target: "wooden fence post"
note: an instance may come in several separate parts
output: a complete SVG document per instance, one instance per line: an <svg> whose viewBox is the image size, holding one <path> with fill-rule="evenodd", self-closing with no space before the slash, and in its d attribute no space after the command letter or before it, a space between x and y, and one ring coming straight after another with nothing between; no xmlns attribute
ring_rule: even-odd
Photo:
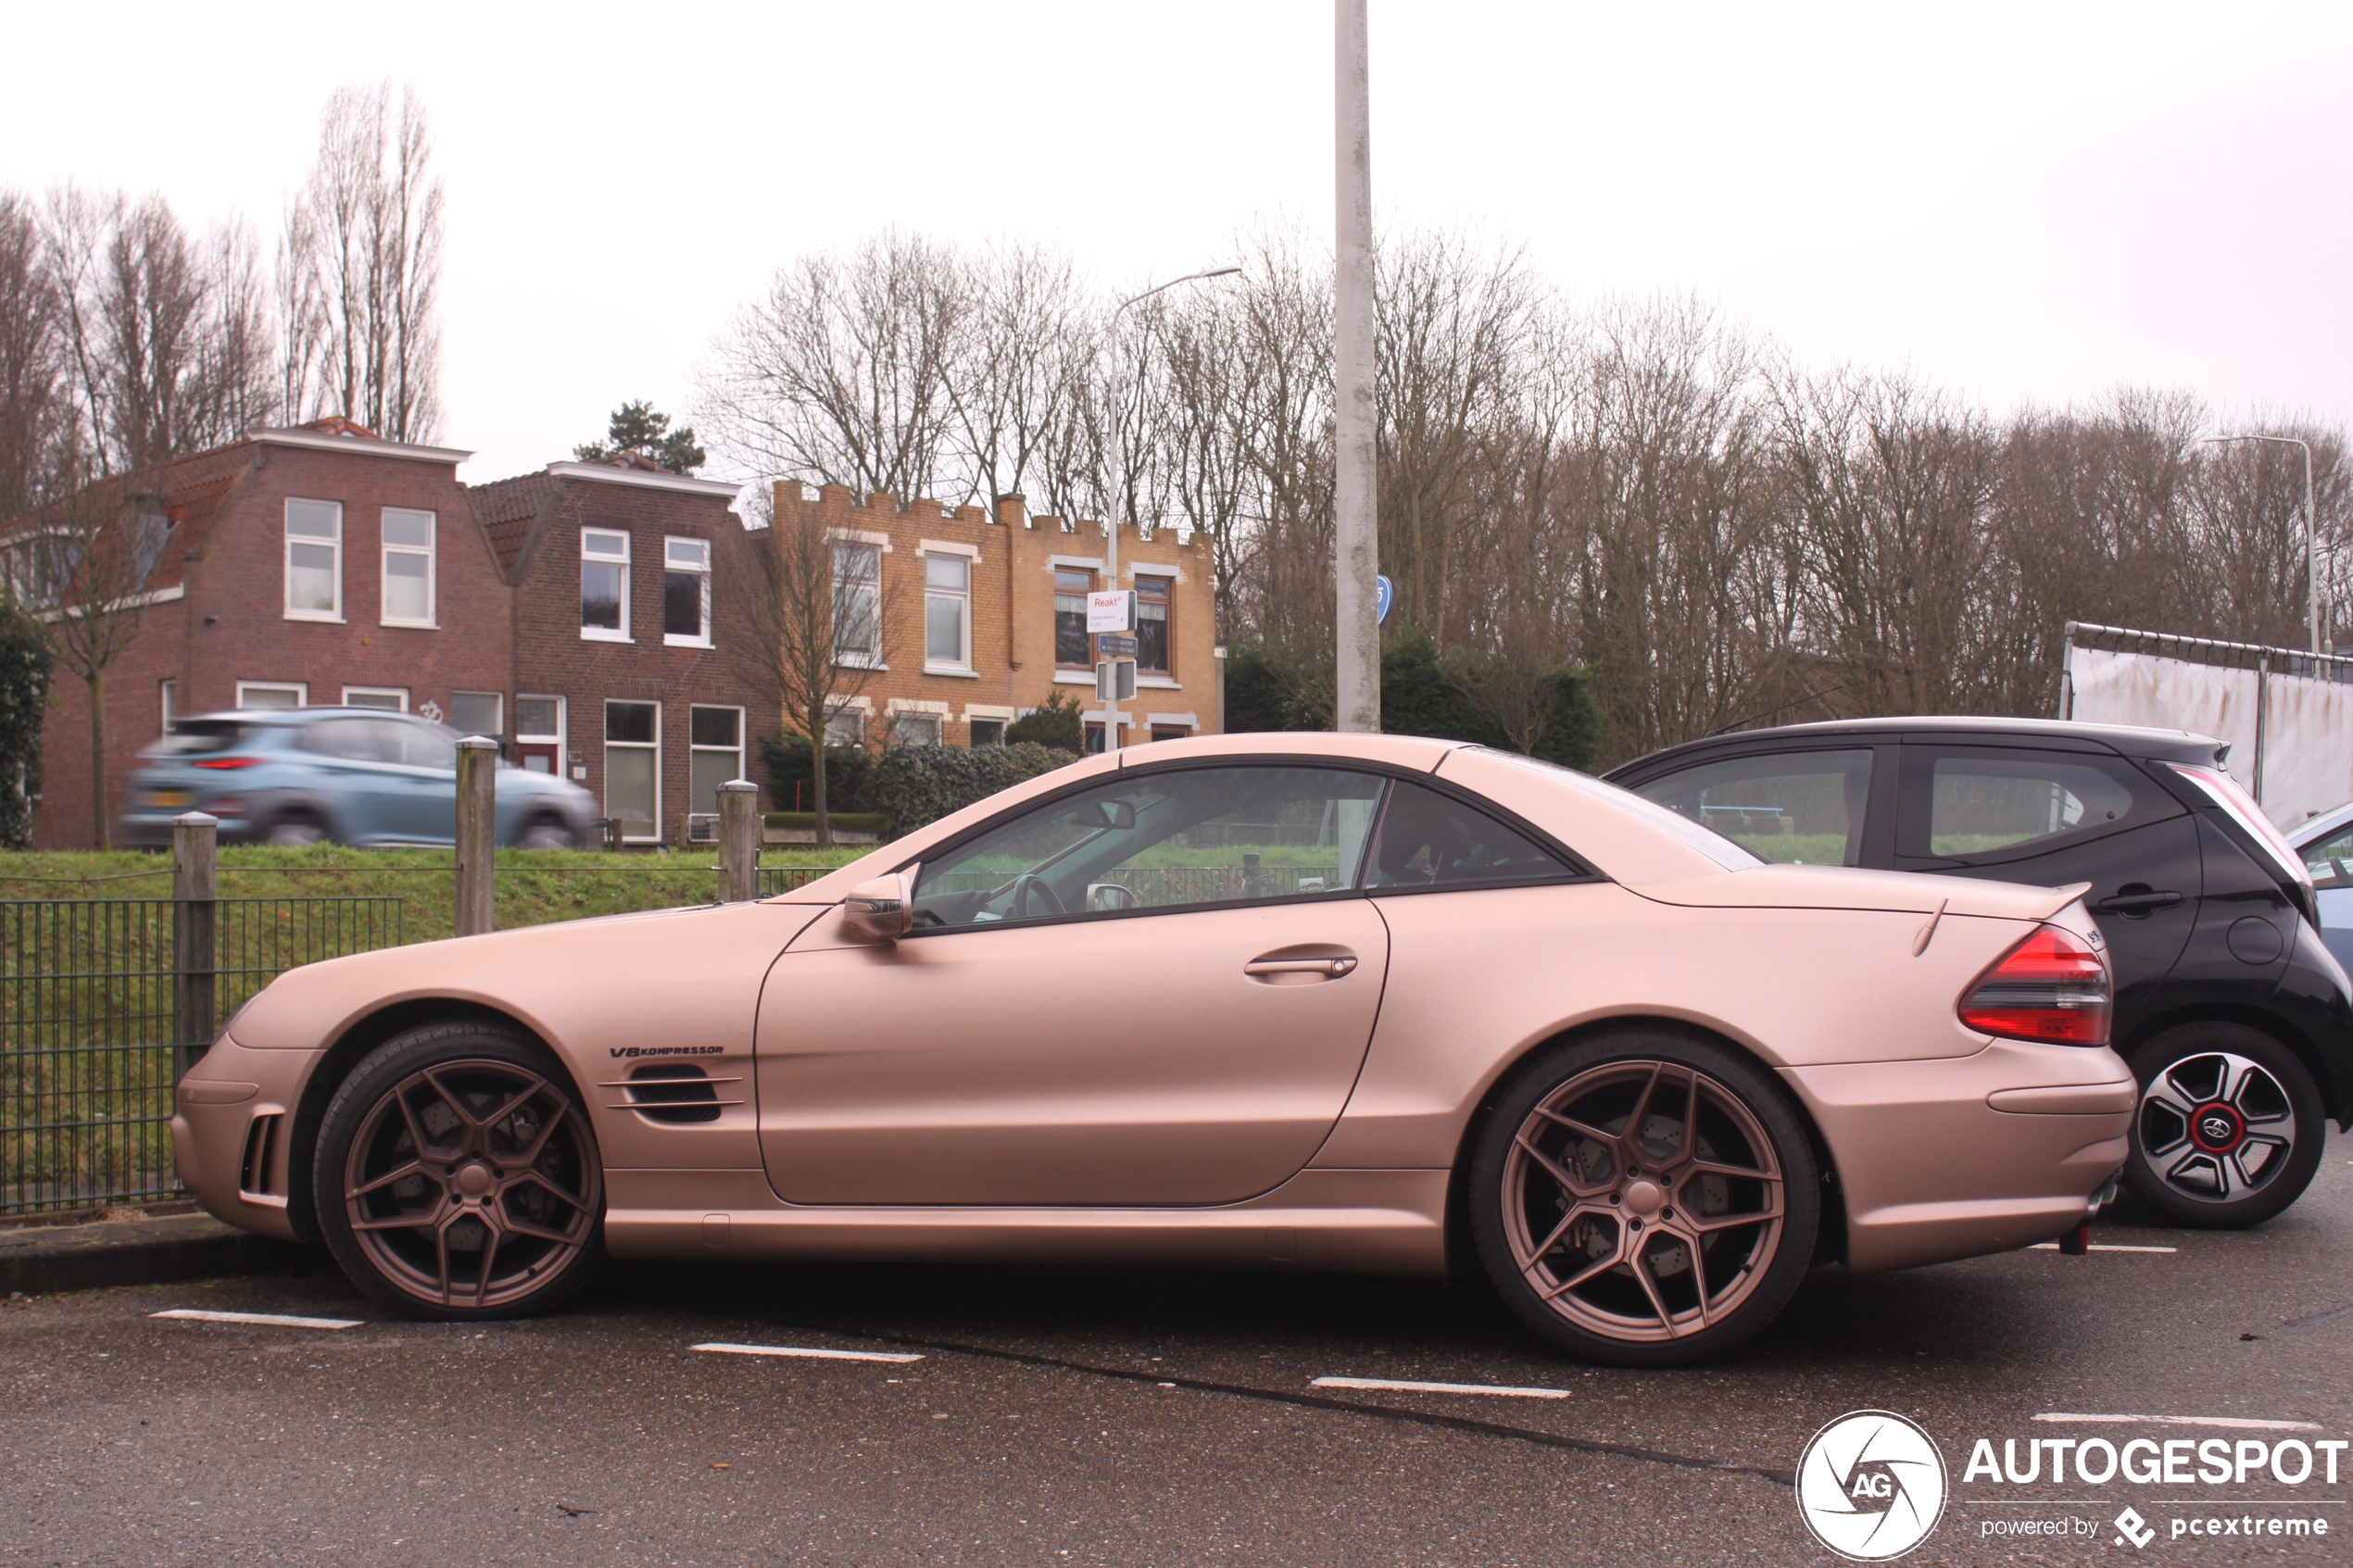
<svg viewBox="0 0 2353 1568"><path fill-rule="evenodd" d="M722 902L749 901L759 897L760 817L757 809L758 785L739 778L718 785L721 872L720 898Z"/></svg>
<svg viewBox="0 0 2353 1568"><path fill-rule="evenodd" d="M175 819L173 828L174 867L173 887L174 1084L208 1050L215 1033L215 985L217 925L217 818L203 812L188 812Z"/></svg>
<svg viewBox="0 0 2353 1568"><path fill-rule="evenodd" d="M457 741L456 882L455 935L461 936L489 933L495 926L495 857L497 839L495 781L498 756L497 742L486 736L469 736Z"/></svg>

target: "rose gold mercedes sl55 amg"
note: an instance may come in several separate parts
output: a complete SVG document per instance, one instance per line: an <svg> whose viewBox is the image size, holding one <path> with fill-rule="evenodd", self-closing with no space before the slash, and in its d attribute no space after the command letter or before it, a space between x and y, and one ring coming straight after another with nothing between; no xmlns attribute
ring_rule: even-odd
<svg viewBox="0 0 2353 1568"><path fill-rule="evenodd" d="M265 1235L324 1240L358 1286L399 1311L450 1320L543 1311L579 1290L603 1258L1111 1260L1437 1273L1471 1256L1524 1320L1560 1347L1594 1360L1656 1366L1724 1351L1774 1319L1811 1264L1875 1272L2019 1248L2062 1235L2096 1209L2124 1160L2135 1083L2107 1045L2108 963L2079 891L1763 861L1704 827L1591 777L1468 745L1383 735L1244 734L1143 746L1075 764L948 817L798 891L769 900L585 921L375 952L290 971L244 1007L182 1084L173 1128L181 1173L214 1215Z"/></svg>

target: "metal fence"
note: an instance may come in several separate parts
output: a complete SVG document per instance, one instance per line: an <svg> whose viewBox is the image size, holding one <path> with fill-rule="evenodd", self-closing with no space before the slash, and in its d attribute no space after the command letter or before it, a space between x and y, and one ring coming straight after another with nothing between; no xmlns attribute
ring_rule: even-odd
<svg viewBox="0 0 2353 1568"><path fill-rule="evenodd" d="M180 1194L168 1133L176 1078L239 1005L280 972L304 963L400 944L402 901L398 897L326 897L0 901L0 1217L162 1200Z"/></svg>
<svg viewBox="0 0 2353 1568"><path fill-rule="evenodd" d="M797 890L837 869L829 867L786 866L763 866L759 869L758 892L761 898L773 897Z"/></svg>

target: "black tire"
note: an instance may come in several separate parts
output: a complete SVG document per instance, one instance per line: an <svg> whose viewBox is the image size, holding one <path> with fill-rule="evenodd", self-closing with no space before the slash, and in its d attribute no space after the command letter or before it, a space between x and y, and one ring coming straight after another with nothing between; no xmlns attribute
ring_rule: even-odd
<svg viewBox="0 0 2353 1568"><path fill-rule="evenodd" d="M559 1307L589 1283L604 1258L602 1172L592 1124L568 1076L543 1047L515 1033L479 1022L454 1022L416 1027L381 1045L339 1085L322 1118L313 1173L319 1229L344 1272L369 1297L409 1316L440 1321L477 1321L538 1314Z"/></svg>
<svg viewBox="0 0 2353 1568"><path fill-rule="evenodd" d="M1556 1046L1538 1055L1511 1082L1496 1103L1471 1160L1469 1207L1477 1252L1493 1286L1522 1321L1555 1345L1589 1361L1627 1366L1671 1367L1722 1354L1747 1341L1782 1311L1808 1267L1820 1221L1819 1173L1807 1136L1785 1091L1754 1060L1714 1041L1661 1026L1626 1028Z"/></svg>
<svg viewBox="0 0 2353 1568"><path fill-rule="evenodd" d="M323 825L307 815L292 814L273 822L264 833L263 841L269 845L282 847L305 847L329 841L331 835Z"/></svg>
<svg viewBox="0 0 2353 1568"><path fill-rule="evenodd" d="M554 819L541 818L527 824L519 832L514 847L532 850L574 849L578 847L577 839L571 830Z"/></svg>
<svg viewBox="0 0 2353 1568"><path fill-rule="evenodd" d="M2316 1085L2301 1060L2274 1038L2252 1027L2223 1022L2200 1022L2170 1028L2133 1051L2129 1063L2141 1086L2123 1182L2135 1198L2169 1223L2190 1228L2241 1228L2266 1222L2292 1205L2310 1183L2322 1159L2327 1133L2325 1111Z"/></svg>

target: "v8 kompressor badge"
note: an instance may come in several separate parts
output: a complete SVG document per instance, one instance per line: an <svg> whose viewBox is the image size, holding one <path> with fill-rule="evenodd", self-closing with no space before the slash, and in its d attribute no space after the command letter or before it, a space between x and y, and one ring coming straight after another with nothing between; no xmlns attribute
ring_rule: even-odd
<svg viewBox="0 0 2353 1568"><path fill-rule="evenodd" d="M1907 1553L1935 1529L1947 1498L1947 1475L1940 1451L1924 1429L1898 1414L1862 1410L1839 1418L1821 1428L1808 1443L1798 1466L1796 1490L1801 1514L1818 1541L1837 1555L1857 1562L1883 1562Z"/></svg>

